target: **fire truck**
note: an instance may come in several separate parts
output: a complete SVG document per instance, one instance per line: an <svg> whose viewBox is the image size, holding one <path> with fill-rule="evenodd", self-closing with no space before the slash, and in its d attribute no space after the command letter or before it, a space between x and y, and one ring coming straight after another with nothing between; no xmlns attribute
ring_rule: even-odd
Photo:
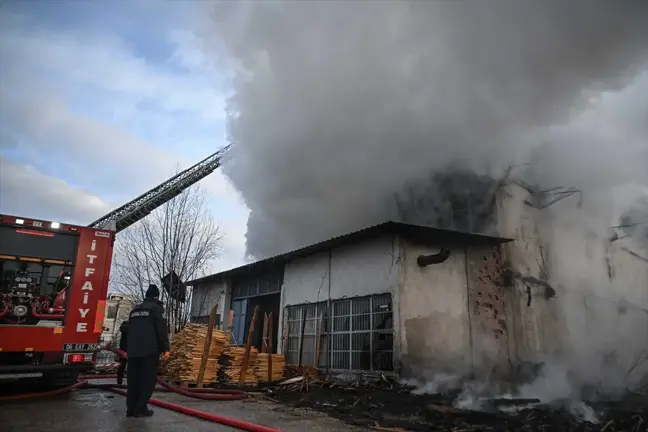
<svg viewBox="0 0 648 432"><path fill-rule="evenodd" d="M229 145L87 226L81 226L39 219L0 214L0 381L35 378L49 386L58 387L76 382L78 375L93 368L103 327L112 255L116 234L142 219L154 210L213 172L220 166Z"/></svg>

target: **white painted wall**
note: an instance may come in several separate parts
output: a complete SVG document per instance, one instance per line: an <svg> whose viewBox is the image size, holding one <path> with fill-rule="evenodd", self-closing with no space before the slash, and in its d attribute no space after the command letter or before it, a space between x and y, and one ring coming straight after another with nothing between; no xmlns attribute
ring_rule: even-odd
<svg viewBox="0 0 648 432"><path fill-rule="evenodd" d="M420 246L400 238L401 252L399 301L400 303L400 343L401 359L404 374L429 378L437 372L468 372L470 367L470 331L469 326L465 253L463 249L452 249L449 257L445 262L424 267L419 267L416 260L419 255L439 254L440 247Z"/></svg>
<svg viewBox="0 0 648 432"><path fill-rule="evenodd" d="M193 287L191 314L192 317L209 315L213 306L218 302L218 312L221 317L221 322L226 324L227 316L225 311L229 311L231 293L228 284L221 282L207 282Z"/></svg>
<svg viewBox="0 0 648 432"><path fill-rule="evenodd" d="M279 326L279 335L283 335L283 314L287 306L353 297L385 293L392 293L394 313L394 322L398 322L398 300L397 296L398 276L398 246L393 236L385 236L346 246L292 261L286 265L281 295L281 306ZM282 350L280 337L278 350Z"/></svg>

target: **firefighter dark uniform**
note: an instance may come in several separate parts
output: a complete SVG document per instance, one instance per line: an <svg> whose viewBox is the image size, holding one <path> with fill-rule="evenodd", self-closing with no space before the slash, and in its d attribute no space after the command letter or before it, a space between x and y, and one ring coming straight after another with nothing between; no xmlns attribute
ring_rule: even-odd
<svg viewBox="0 0 648 432"><path fill-rule="evenodd" d="M120 336L119 349L122 351L127 352L128 330L128 321L124 321L120 327L121 338ZM123 382L124 373L127 365L127 358L120 358L118 367L117 372L117 383L121 385Z"/></svg>
<svg viewBox="0 0 648 432"><path fill-rule="evenodd" d="M128 366L127 416L140 417L148 417L154 413L147 407L148 401L152 395L157 382L157 372L160 354L168 355L169 347L169 339L165 322L163 305L159 300L159 289L154 285L150 285L146 293L145 300L131 311L129 318L127 351L128 355Z"/></svg>

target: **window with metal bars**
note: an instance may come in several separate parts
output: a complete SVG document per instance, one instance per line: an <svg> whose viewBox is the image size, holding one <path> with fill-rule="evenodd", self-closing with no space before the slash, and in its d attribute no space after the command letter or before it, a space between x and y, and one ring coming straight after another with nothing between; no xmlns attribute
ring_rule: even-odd
<svg viewBox="0 0 648 432"><path fill-rule="evenodd" d="M291 306L286 308L287 341L286 360L288 364L317 365L318 367L336 370L393 371L393 318L392 299L390 293L378 295Z"/></svg>

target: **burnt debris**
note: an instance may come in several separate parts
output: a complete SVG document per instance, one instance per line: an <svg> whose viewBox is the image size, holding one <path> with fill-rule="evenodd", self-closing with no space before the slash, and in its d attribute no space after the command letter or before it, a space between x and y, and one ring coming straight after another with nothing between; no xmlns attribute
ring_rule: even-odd
<svg viewBox="0 0 648 432"><path fill-rule="evenodd" d="M383 379L372 384L349 383L325 386L311 386L309 391L291 391L281 386L268 390L270 399L297 407L315 409L353 425L386 431L512 431L532 432L536 431L603 432L636 432L645 431L648 424L648 395L628 394L622 400L600 402L588 405L586 410L593 412L597 422L592 422L592 416L580 415L573 401L560 401L550 404L540 404L537 399L512 399L508 398L484 399L479 401L480 410L465 409L455 403L460 395L459 390L433 394L412 394L413 388Z"/></svg>

